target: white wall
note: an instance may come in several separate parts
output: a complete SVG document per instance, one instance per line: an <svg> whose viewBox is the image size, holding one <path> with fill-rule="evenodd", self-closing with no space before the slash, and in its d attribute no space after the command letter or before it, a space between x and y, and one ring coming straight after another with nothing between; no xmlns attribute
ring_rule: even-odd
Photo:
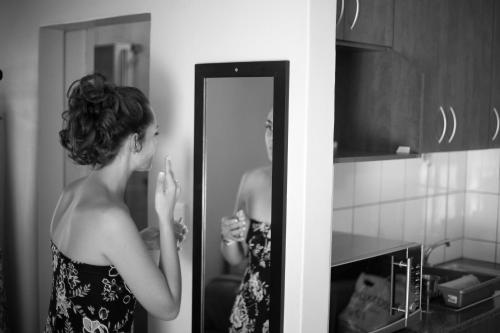
<svg viewBox="0 0 500 333"><path fill-rule="evenodd" d="M192 205L194 63L290 59L289 137L286 248L285 332L326 332L328 313L332 170L335 18L335 1L317 0L288 0L240 2L226 0L200 1L149 0L140 2L131 0L94 1L58 0L20 0L0 4L0 65L6 77L0 84L0 101L6 106L7 122L10 199L11 245L14 262L11 281L18 281L10 293L17 295L13 310L23 315L17 317L16 332L37 332L40 327L37 297L37 232L45 232L52 199L44 197L47 188L35 188L37 128L40 123L53 132L40 134L51 140L56 140L53 134L58 125L38 118L40 108L44 102L38 99L37 91L44 92L41 97L61 98L45 84L58 78L38 81L39 32L39 27L145 12L151 13L151 51L150 96L157 113L161 129L159 157L169 152L174 162L174 167L184 189L182 200L191 211ZM191 245L189 241L181 254L183 274L183 301L179 319L169 323L152 321L151 332L168 331L190 332L191 323ZM59 187L56 178L62 167L62 156L54 150L38 155L53 163L53 169L43 169L43 177L54 180L53 189ZM44 219L35 215L36 192L39 196ZM160 157L153 164L152 173L156 175L160 166Z"/></svg>

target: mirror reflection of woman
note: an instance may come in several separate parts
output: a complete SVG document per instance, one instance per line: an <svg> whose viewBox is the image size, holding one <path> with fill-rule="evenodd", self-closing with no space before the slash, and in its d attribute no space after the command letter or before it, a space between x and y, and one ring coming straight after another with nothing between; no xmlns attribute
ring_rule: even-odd
<svg viewBox="0 0 500 333"><path fill-rule="evenodd" d="M229 332L269 332L270 282L271 216L272 172L272 164L245 172L241 179L236 200L234 216L222 218L221 225L221 252L230 265L236 265L248 258L248 263L231 312ZM273 109L267 115L265 130L265 140L268 159L272 163L273 125Z"/></svg>
<svg viewBox="0 0 500 333"><path fill-rule="evenodd" d="M133 171L149 169L157 146L158 126L148 100L140 90L132 87L118 87L107 82L103 76L94 74L75 81L68 92L68 110L63 113L64 126L60 133L60 139L70 158L80 165L89 165L93 168L89 175L75 181L64 188L55 209L50 228L50 234L53 259L53 283L45 332L130 332L133 321L136 299L152 315L164 320L174 319L178 315L181 298L181 273L177 248L178 242L183 240L185 229L181 228L173 218L173 210L179 195L179 187L171 168L170 160L166 159L164 168L158 175L155 197L155 207L159 222L160 263L159 268L154 262L124 202L126 183Z"/></svg>

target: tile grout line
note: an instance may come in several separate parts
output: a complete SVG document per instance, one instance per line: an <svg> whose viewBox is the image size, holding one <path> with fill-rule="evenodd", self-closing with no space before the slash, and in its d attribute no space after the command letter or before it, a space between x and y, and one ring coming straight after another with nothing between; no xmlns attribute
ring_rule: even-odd
<svg viewBox="0 0 500 333"><path fill-rule="evenodd" d="M496 226L495 245L495 247L494 260L496 264L498 260L499 259L497 254L498 252L498 241L499 221L499 209L500 209L499 205L499 201L498 194L497 195L497 207ZM500 175L498 178L498 183L497 192L499 191L500 187ZM499 166L500 164L500 153L498 157Z"/></svg>
<svg viewBox="0 0 500 333"><path fill-rule="evenodd" d="M357 176L356 168L356 164L354 163L352 163L352 168L353 176L352 183L353 187L352 194L352 201L353 205L351 208L351 234L354 234L354 224L355 220L354 218L355 212L354 207L355 199L355 195L356 187L355 189L356 183L356 174Z"/></svg>
<svg viewBox="0 0 500 333"><path fill-rule="evenodd" d="M403 215L401 240L403 241L405 240L406 224L406 201L405 199L403 206ZM407 197L406 196L407 186L407 165L408 161L406 160L404 161L403 186L403 198Z"/></svg>

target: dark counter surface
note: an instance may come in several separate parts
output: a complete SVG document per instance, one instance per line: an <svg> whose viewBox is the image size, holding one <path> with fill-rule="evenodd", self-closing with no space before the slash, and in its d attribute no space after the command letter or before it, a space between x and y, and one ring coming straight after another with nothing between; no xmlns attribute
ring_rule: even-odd
<svg viewBox="0 0 500 333"><path fill-rule="evenodd" d="M398 332L413 333L417 332L420 333L452 332L456 333L461 332L490 333L500 332L500 294L495 294L495 296L481 302L469 306L462 309L455 309L445 306L441 298L434 299L431 303L431 313L422 313L422 321Z"/></svg>

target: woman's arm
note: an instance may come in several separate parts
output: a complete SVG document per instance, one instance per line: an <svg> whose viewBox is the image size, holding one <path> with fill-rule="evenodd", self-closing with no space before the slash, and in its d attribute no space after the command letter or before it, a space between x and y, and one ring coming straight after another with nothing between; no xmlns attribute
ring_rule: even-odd
<svg viewBox="0 0 500 333"><path fill-rule="evenodd" d="M160 229L160 269L154 263L139 233L135 224L126 210L110 209L103 224L103 233L104 237L103 244L105 243L104 254L116 268L136 298L147 311L156 317L165 320L171 320L177 316L180 306L180 282L176 282L175 278L180 278L180 270L175 242L172 232L166 227ZM168 267L171 279L166 273Z"/></svg>
<svg viewBox="0 0 500 333"><path fill-rule="evenodd" d="M106 220L106 229L103 234L107 236L105 254L121 275L135 296L147 311L159 318L166 320L174 319L178 314L180 306L182 285L181 280L181 273L174 228L173 211L180 191L175 179L168 159L167 158L164 172L159 172L155 198L155 205L159 220L160 242L160 268L156 267L147 250L146 246L130 216L124 209L111 209Z"/></svg>
<svg viewBox="0 0 500 333"><path fill-rule="evenodd" d="M247 174L244 174L240 182L235 204L234 216L227 218L222 218L221 225L221 252L225 259L232 265L237 265L245 258L248 250L248 247L245 241L248 230L249 222L245 213L247 210L247 206L246 201L248 196L246 182L247 178Z"/></svg>

